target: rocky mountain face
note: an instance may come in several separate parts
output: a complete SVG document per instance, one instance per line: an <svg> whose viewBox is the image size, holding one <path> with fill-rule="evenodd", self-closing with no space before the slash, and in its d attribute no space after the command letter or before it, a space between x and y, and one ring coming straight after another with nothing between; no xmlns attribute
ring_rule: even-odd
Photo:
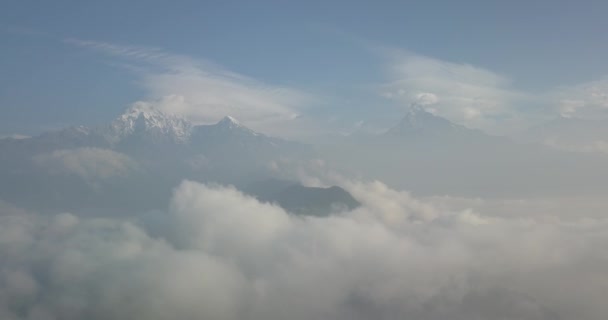
<svg viewBox="0 0 608 320"><path fill-rule="evenodd" d="M0 199L25 205L51 206L61 203L75 203L74 207L114 205L128 207L122 204L135 203L134 199L149 198L148 203L160 203L171 195L171 189L183 179L242 185L258 179L267 178L272 175L271 162L278 159L301 158L312 155L311 148L303 144L267 136L249 129L233 117L227 116L217 123L209 125L196 125L181 117L164 113L159 110L143 105L134 105L108 124L95 127L76 126L24 139L5 138L0 140L0 179L5 182L0 185ZM61 189L51 190L53 185L64 185Z"/></svg>
<svg viewBox="0 0 608 320"><path fill-rule="evenodd" d="M342 188L337 186L333 186L325 188L319 187L308 187L293 181L274 179L268 179L255 182L242 189L244 192L253 196L263 202L275 203L289 212L302 215L321 216L326 216L336 212L355 209L361 205L352 195Z"/></svg>
<svg viewBox="0 0 608 320"><path fill-rule="evenodd" d="M366 179L379 179L394 187L422 194L437 195L518 197L524 195L556 196L608 191L605 154L578 153L555 150L538 144L516 143L506 138L493 136L451 122L419 108L413 108L394 126L384 133L364 139L356 138L315 150L308 146L255 132L228 115L216 124L196 125L180 117L141 105L136 105L106 125L91 128L76 126L27 138L0 138L0 199L25 208L67 210L99 209L146 210L166 207L174 187L184 179L235 185L241 189L256 181L282 176L286 167L297 166L311 159L323 158L328 168ZM335 199L350 209L355 204L338 189L318 190L285 185L270 194L255 196L277 203L294 212L329 212ZM573 162L577 164L578 171L571 170Z"/></svg>
<svg viewBox="0 0 608 320"><path fill-rule="evenodd" d="M167 114L148 106L136 104L113 121L110 125L98 128L97 133L105 138L112 145L143 142L154 143L187 143L191 135L193 124L186 120L175 115Z"/></svg>

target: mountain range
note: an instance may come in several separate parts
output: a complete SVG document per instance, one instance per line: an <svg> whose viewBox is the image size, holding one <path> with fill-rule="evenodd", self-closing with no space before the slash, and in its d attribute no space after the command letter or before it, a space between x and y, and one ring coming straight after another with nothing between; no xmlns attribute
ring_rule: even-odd
<svg viewBox="0 0 608 320"><path fill-rule="evenodd" d="M479 130L468 128L431 113L419 107L412 107L395 126L380 134L354 137L339 144L330 146L322 150L331 165L340 167L350 173L370 179L379 179L394 187L426 195L448 195L472 197L523 197L552 196L608 192L608 172L605 168L608 159L605 155L575 153L557 149L538 143L517 141L506 137L487 134Z"/></svg>
<svg viewBox="0 0 608 320"><path fill-rule="evenodd" d="M146 209L160 206L170 196L172 188L184 179L189 179L226 184L245 185L257 179L265 179L273 174L272 161L279 159L303 159L313 155L312 149L305 144L267 136L249 129L229 115L212 125L196 125L181 117L165 113L144 105L135 105L108 124L95 127L76 126L24 139L6 138L0 141L0 199L17 203L25 207L53 207L60 204L73 203L75 210L85 206L96 207L104 206L129 207L124 204L140 202L148 205ZM59 190L56 185L65 186Z"/></svg>
<svg viewBox="0 0 608 320"><path fill-rule="evenodd" d="M439 138L458 137L471 137L477 135L486 135L478 130L470 129L462 125L456 124L442 117L436 115L427 111L422 107L414 105L408 110L398 124L386 131L385 135L388 136L404 138L424 138L435 137Z"/></svg>
<svg viewBox="0 0 608 320"><path fill-rule="evenodd" d="M348 138L338 143L314 146L268 136L251 130L232 117L227 116L215 124L197 125L181 117L165 113L145 105L134 105L108 124L95 127L76 126L31 137L0 138L0 199L26 208L64 210L147 210L165 208L174 187L184 179L232 185L265 201L277 203L289 210L323 215L332 210L332 203L340 203L352 209L358 204L345 190L333 188L311 189L295 184L284 185L271 194L253 190L249 187L260 181L297 177L301 172L299 165L313 159L321 159L331 171L368 180L379 179L393 187L427 195L479 196L504 197L573 195L608 192L607 156L561 151L538 144L517 142L453 123L418 107L413 108L393 127L380 134ZM288 164L283 168L276 164Z"/></svg>
<svg viewBox="0 0 608 320"><path fill-rule="evenodd" d="M229 143L233 143L255 147L267 147L277 149L288 146L293 146L297 144L285 140L266 136L249 129L241 124L233 117L227 116L214 125L196 125L181 117L163 112L157 109L143 105L135 105L114 120L110 124L91 128L83 126L77 126L55 131L47 132L35 137L15 139L10 137L0 140L1 146L14 145L21 145L29 147L37 147L47 150L51 150L59 148L88 147L98 147L131 151L140 149L144 147L160 146L164 147L171 146L188 148L192 150Z"/></svg>

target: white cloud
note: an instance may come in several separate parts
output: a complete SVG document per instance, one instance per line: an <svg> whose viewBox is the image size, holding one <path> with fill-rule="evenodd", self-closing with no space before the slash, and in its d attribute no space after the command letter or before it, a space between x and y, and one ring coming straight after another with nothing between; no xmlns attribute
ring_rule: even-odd
<svg viewBox="0 0 608 320"><path fill-rule="evenodd" d="M563 86L539 92L517 90L512 85L513 81L506 76L471 64L446 61L409 52L390 51L387 80L378 88L382 97L399 102L405 108L414 104L422 106L428 111L460 124L498 134L513 134L559 115L569 117L605 117L608 109L608 85L605 79L569 86ZM75 39L65 39L67 43L105 53L128 61L129 67L140 76L140 82L147 93L146 101L141 101L164 111L183 115L197 123L213 123L227 115L232 115L255 130L271 134L294 136L307 136L312 131L325 131L329 129L319 127L319 120L306 121L307 106L319 104L316 98L297 89L264 83L255 79L231 71L205 60L167 52L159 48L121 45Z"/></svg>
<svg viewBox="0 0 608 320"><path fill-rule="evenodd" d="M0 135L0 139L14 139L19 140L26 139L30 138L30 136L19 134L7 134L5 135Z"/></svg>
<svg viewBox="0 0 608 320"><path fill-rule="evenodd" d="M161 49L132 46L125 46L107 43L74 39L67 39L67 43L88 48L128 60L132 63L138 63L136 69L142 78L141 82L149 97L148 103L166 112L181 114L196 123L213 123L228 115L233 116L254 129L267 132L269 128L293 120L312 100L311 96L295 89L267 84L249 77L228 70L204 60L166 52Z"/></svg>
<svg viewBox="0 0 608 320"><path fill-rule="evenodd" d="M149 233L144 219L95 219L66 214L48 217L12 212L0 213L0 315L5 319L114 319L129 318L164 319L169 318L244 319L427 319L604 319L608 312L603 293L607 285L606 245L608 241L608 222L602 218L581 218L568 221L538 217L486 216L469 210L450 211L377 183L353 182L349 187L364 205L353 211L326 218L292 216L276 206L260 203L231 188L184 182L177 188L168 214L160 214L166 221L161 232L154 236Z"/></svg>
<svg viewBox="0 0 608 320"><path fill-rule="evenodd" d="M432 93L425 92L423 93L419 93L416 95L415 104L423 106L432 105L438 103L440 99L439 98L438 96Z"/></svg>
<svg viewBox="0 0 608 320"><path fill-rule="evenodd" d="M549 94L557 101L558 111L564 117L574 117L591 119L604 118L608 118L608 77L594 81L592 81L572 86L563 86L555 89Z"/></svg>
<svg viewBox="0 0 608 320"><path fill-rule="evenodd" d="M511 134L538 124L543 123L558 116L584 118L608 118L608 79L601 79L575 85L561 86L542 91L524 91L513 88L511 79L490 70L469 64L450 62L409 52L391 51L389 55L387 82L380 86L381 96L400 102L405 109L413 105L423 106L426 110L460 124L494 133Z"/></svg>
<svg viewBox="0 0 608 320"><path fill-rule="evenodd" d="M34 163L52 173L67 174L74 174L89 182L93 183L96 181L127 174L131 171L137 168L136 162L126 155L111 150L87 147L87 148L68 149L58 150L48 153L38 155L33 158Z"/></svg>
<svg viewBox="0 0 608 320"><path fill-rule="evenodd" d="M120 45L97 41L84 40L72 38L64 39L64 42L69 44L92 49L100 51L108 54L125 57L152 63L167 63L172 59L177 58L165 52L160 48L136 46L132 46Z"/></svg>
<svg viewBox="0 0 608 320"><path fill-rule="evenodd" d="M502 126L507 128L516 124L508 123L509 118L518 117L518 112L515 107L531 99L529 95L512 88L510 79L491 71L468 64L448 62L416 54L399 52L393 55L392 62L389 67L389 82L384 84L381 88L384 96L402 102L405 108L414 104L422 106L434 106L426 110L461 124L490 131L500 131ZM500 122L495 119L502 118Z"/></svg>

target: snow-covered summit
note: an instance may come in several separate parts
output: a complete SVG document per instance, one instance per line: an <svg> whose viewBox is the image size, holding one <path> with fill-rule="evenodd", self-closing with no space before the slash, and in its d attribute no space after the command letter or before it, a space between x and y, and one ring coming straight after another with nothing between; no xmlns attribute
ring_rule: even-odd
<svg viewBox="0 0 608 320"><path fill-rule="evenodd" d="M434 135L448 133L454 131L463 131L470 130L465 127L454 123L442 117L433 114L427 111L422 107L415 105L408 110L403 118L398 124L387 131L387 135L407 135L430 134Z"/></svg>
<svg viewBox="0 0 608 320"><path fill-rule="evenodd" d="M115 119L108 126L101 128L98 132L112 145L128 143L128 145L145 141L156 144L159 143L169 143L188 144L193 142L192 140L208 139L211 137L220 137L224 136L241 137L262 136L241 124L237 119L231 116L226 116L217 123L208 125L196 125L181 116L164 112L145 103L136 103Z"/></svg>
<svg viewBox="0 0 608 320"><path fill-rule="evenodd" d="M125 112L114 120L110 125L107 132L108 138L115 143L131 135L142 136L147 136L154 139L158 139L167 140L175 142L183 142L187 141L190 135L193 124L180 116L166 113L145 103L136 103L125 111Z"/></svg>
<svg viewBox="0 0 608 320"><path fill-rule="evenodd" d="M229 115L221 119L217 124L221 125L232 126L242 126L240 122L235 118Z"/></svg>
<svg viewBox="0 0 608 320"><path fill-rule="evenodd" d="M215 124L210 126L209 127L222 132L238 132L242 134L257 136L257 133L241 124L237 119L233 117L228 115L223 118Z"/></svg>

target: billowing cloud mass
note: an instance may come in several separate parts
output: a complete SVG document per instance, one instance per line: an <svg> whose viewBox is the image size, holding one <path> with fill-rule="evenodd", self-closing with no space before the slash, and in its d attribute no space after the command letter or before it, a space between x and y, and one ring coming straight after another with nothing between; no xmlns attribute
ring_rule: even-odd
<svg viewBox="0 0 608 320"><path fill-rule="evenodd" d="M0 318L5 319L297 319L604 319L608 309L604 301L608 283L608 224L605 219L589 218L567 221L547 215L540 217L487 216L470 210L454 211L445 210L379 183L351 182L348 188L364 206L357 209L323 218L294 216L273 205L261 203L229 187L212 186L186 181L177 188L168 213L158 212L124 219L84 218L68 213L50 216L19 212L9 206L0 207L0 301Z"/></svg>
<svg viewBox="0 0 608 320"><path fill-rule="evenodd" d="M126 174L130 171L137 168L136 162L128 156L112 150L89 147L83 148L56 150L52 152L36 155L33 160L35 164L47 170L51 173L64 174L74 174L87 181L92 182Z"/></svg>

